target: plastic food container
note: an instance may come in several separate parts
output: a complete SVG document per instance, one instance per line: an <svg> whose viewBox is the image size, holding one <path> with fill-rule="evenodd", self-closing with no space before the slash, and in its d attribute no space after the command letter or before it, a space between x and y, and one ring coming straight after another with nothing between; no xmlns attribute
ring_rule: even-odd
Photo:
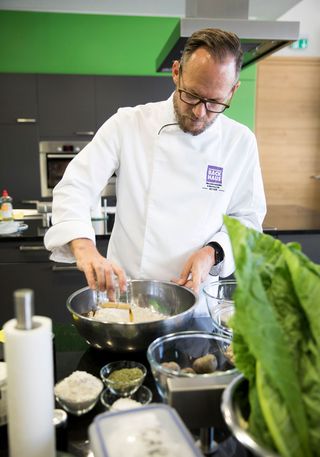
<svg viewBox="0 0 320 457"><path fill-rule="evenodd" d="M164 457L203 457L200 451L196 446L190 433L176 412L170 406L159 404L155 404L125 411L103 413L97 416L89 428L89 436L91 448L95 457L132 457L136 456L143 457L149 457L153 455L160 455Z"/></svg>

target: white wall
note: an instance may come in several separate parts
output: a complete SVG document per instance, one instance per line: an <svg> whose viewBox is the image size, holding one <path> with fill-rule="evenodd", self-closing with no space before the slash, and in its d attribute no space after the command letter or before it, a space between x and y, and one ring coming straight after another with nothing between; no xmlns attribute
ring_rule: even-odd
<svg viewBox="0 0 320 457"><path fill-rule="evenodd" d="M307 49L294 49L287 47L281 50L274 55L280 56L278 55L309 57L320 57L320 0L303 0L286 13L279 17L278 20L289 21L300 21L300 38L304 38L307 37L309 41Z"/></svg>

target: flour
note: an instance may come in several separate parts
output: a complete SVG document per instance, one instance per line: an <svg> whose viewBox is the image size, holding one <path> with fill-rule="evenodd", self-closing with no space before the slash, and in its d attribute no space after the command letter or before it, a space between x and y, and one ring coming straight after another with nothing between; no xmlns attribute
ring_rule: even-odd
<svg viewBox="0 0 320 457"><path fill-rule="evenodd" d="M69 376L65 378L57 384L54 389L55 395L64 402L72 409L84 409L99 395L103 388L103 384L101 380L90 374L84 371L75 371Z"/></svg>
<svg viewBox="0 0 320 457"><path fill-rule="evenodd" d="M130 323L129 318L129 314L128 310L119 309L113 308L101 308L96 311L93 317L93 319L103 322L109 322ZM150 308L144 308L136 305L132 305L133 319L133 323L149 322L153 321L162 320L169 317Z"/></svg>
<svg viewBox="0 0 320 457"><path fill-rule="evenodd" d="M114 402L111 407L110 410L115 411L120 411L135 408L143 405L139 402L130 398L120 398Z"/></svg>

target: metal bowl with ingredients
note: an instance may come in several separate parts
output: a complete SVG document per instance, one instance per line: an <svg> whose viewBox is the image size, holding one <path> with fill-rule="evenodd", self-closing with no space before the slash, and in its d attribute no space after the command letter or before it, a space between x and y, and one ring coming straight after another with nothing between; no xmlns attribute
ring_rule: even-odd
<svg viewBox="0 0 320 457"><path fill-rule="evenodd" d="M256 456L263 457L279 457L279 455L274 451L267 448L252 435L247 430L248 426L247 422L250 410L248 394L248 382L242 374L240 374L227 386L223 393L222 398L221 410L225 420L229 428L238 441Z"/></svg>
<svg viewBox="0 0 320 457"><path fill-rule="evenodd" d="M146 350L151 342L158 337L166 334L184 330L188 327L198 300L196 294L190 289L172 283L153 280L132 280L130 286L131 299L135 306L148 309L148 313L152 309L164 315L163 319L140 322L114 322L100 321L91 316L89 313L98 309L95 292L88 287L83 288L71 294L67 301L67 308L71 314L75 326L80 335L93 347L112 351L129 352Z"/></svg>

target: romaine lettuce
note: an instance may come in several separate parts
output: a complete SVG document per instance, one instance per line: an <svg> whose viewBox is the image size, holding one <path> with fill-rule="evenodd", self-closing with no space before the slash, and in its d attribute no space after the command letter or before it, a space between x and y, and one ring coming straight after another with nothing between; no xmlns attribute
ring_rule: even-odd
<svg viewBox="0 0 320 457"><path fill-rule="evenodd" d="M225 216L224 220L231 240L236 266L237 289L234 295L235 305L235 313L232 321L233 333L233 345L237 366L249 381L250 388L249 397L251 410L249 424L251 433L267 446L276 450L281 456L294 457L320 456L320 266L313 263L302 253L299 245L295 243L284 244L270 236L245 227L235 219Z"/></svg>

